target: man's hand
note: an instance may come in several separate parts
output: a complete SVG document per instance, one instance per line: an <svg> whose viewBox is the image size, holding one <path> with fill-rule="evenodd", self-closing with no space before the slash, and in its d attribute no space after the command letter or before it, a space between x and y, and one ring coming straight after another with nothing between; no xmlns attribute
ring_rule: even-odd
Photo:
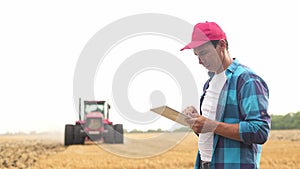
<svg viewBox="0 0 300 169"><path fill-rule="evenodd" d="M201 133L214 132L219 122L211 120L203 116L199 115L198 116L194 118L186 119L186 121L190 126L190 127L193 131L197 133Z"/></svg>
<svg viewBox="0 0 300 169"><path fill-rule="evenodd" d="M189 116L193 118L195 118L199 116L200 116L197 110L194 106L190 106L186 108L185 108L182 113Z"/></svg>
<svg viewBox="0 0 300 169"><path fill-rule="evenodd" d="M190 125L190 127L193 131L197 133L201 133L214 132L218 124L218 122L211 120L203 116L199 115L198 111L197 110L194 106L190 106L183 110L183 113L193 118L187 119L186 118L186 122Z"/></svg>
<svg viewBox="0 0 300 169"><path fill-rule="evenodd" d="M190 126L191 129L196 133L201 133L214 132L214 133L225 137L228 138L240 141L242 141L240 137L239 130L239 123L235 124L228 124L223 122L219 122L214 120L209 119L203 116L199 115L195 107L191 106L190 106L183 110L183 113L190 116L192 118L186 119L186 121Z"/></svg>

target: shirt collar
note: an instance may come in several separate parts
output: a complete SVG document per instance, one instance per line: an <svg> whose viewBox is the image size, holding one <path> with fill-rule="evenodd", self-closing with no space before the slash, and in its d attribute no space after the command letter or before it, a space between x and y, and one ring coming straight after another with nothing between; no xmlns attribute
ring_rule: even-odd
<svg viewBox="0 0 300 169"><path fill-rule="evenodd" d="M226 72L226 76L227 75L231 73L235 73L234 72L237 68L240 63L239 62L236 58L233 58L233 62L230 64L226 70L225 74Z"/></svg>

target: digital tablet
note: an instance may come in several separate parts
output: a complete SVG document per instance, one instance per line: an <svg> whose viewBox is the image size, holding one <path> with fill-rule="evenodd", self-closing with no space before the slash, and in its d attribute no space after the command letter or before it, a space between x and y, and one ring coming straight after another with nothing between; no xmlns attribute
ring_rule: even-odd
<svg viewBox="0 0 300 169"><path fill-rule="evenodd" d="M185 119L191 118L190 116L186 115L175 110L167 106L162 106L158 107L150 109L152 111L156 113L169 119L181 124L185 126L189 126L185 121Z"/></svg>

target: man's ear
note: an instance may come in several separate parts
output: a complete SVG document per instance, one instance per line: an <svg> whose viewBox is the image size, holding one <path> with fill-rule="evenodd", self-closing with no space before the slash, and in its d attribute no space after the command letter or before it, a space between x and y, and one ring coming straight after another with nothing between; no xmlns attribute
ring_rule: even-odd
<svg viewBox="0 0 300 169"><path fill-rule="evenodd" d="M219 45L222 49L226 49L226 43L224 39L223 39L219 40L218 46Z"/></svg>

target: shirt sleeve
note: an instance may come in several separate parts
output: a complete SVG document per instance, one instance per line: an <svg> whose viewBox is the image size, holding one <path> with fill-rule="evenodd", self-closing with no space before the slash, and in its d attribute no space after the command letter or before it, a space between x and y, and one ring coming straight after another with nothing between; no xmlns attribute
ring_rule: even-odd
<svg viewBox="0 0 300 169"><path fill-rule="evenodd" d="M243 120L239 124L239 130L240 136L244 143L249 144L261 144L265 143L268 138L270 127L270 117L268 113L268 105L269 91L267 86L265 82L261 78L257 77L253 78L253 77L245 81L238 92L239 106L242 115Z"/></svg>

